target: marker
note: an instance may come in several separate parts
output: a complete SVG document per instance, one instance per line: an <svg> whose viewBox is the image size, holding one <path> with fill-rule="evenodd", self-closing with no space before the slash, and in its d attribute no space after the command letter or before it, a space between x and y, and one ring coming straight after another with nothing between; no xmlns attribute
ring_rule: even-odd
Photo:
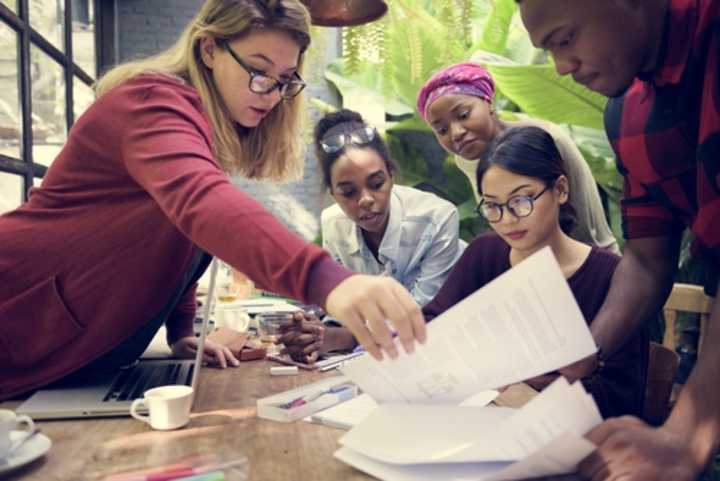
<svg viewBox="0 0 720 481"><path fill-rule="evenodd" d="M195 467L173 468L158 471L157 468L149 470L144 473L135 473L125 476L115 476L108 478L117 481L172 481L176 480L193 481L224 481L225 477L221 470L241 465L247 463L247 458L241 458L227 462ZM210 475L217 476L218 471L222 478L211 477L207 479L203 478L194 479L200 476Z"/></svg>

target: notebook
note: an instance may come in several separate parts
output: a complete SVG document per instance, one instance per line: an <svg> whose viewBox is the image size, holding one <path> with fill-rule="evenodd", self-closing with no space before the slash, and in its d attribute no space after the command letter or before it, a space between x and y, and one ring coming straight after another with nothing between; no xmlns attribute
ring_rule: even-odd
<svg viewBox="0 0 720 481"><path fill-rule="evenodd" d="M37 420L50 419L85 418L123 416L129 416L129 408L134 399L142 397L145 391L154 387L171 384L183 384L196 388L204 347L214 290L217 267L217 259L212 259L208 301L204 305L198 350L194 359L185 360L167 359L141 359L127 368L119 369L117 373L103 380L85 385L38 390L15 410L19 414L26 414Z"/></svg>

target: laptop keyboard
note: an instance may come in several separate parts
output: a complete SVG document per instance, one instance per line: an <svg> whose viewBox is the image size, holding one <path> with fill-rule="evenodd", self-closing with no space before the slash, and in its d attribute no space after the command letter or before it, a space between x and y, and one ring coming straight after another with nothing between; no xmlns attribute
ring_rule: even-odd
<svg viewBox="0 0 720 481"><path fill-rule="evenodd" d="M180 384L191 385L194 363L186 363L170 362L158 364L152 364L148 362L142 362L122 370L105 396L102 402L124 402L143 397L144 392L154 387L172 384Z"/></svg>

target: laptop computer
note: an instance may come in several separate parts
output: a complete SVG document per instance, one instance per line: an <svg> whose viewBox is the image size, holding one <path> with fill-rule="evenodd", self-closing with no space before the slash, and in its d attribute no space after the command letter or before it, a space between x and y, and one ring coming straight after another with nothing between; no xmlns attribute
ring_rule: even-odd
<svg viewBox="0 0 720 481"><path fill-rule="evenodd" d="M17 414L26 414L37 420L52 419L84 418L128 416L131 403L134 399L142 397L146 390L162 385L183 384L191 386L196 389L199 372L201 367L206 335L214 292L217 267L217 261L214 257L211 264L211 270L207 301L204 306L198 350L194 359L190 360L164 359L141 359L104 380L78 386L42 389L37 391L16 409Z"/></svg>

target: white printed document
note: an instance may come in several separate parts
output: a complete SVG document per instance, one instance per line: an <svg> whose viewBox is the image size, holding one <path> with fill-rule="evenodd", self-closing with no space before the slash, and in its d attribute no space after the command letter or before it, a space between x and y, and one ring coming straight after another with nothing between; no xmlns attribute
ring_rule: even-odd
<svg viewBox="0 0 720 481"><path fill-rule="evenodd" d="M574 473L578 463L595 449L594 445L582 437L588 430L601 423L602 419L593 400L579 382L570 386L564 378L560 378L519 410L495 407L480 408L439 405L380 405L363 421L340 439L341 448L334 454L338 459L385 481L428 481L438 479L464 481L502 481Z"/></svg>
<svg viewBox="0 0 720 481"><path fill-rule="evenodd" d="M416 351L410 355L404 353L397 340L400 357L379 362L367 354L351 361L341 369L348 377L379 403L457 404L482 390L493 389L525 380L566 366L596 352L596 346L586 323L570 289L549 247L541 250L503 274L432 321L428 326L428 342L424 345L416 344Z"/></svg>

